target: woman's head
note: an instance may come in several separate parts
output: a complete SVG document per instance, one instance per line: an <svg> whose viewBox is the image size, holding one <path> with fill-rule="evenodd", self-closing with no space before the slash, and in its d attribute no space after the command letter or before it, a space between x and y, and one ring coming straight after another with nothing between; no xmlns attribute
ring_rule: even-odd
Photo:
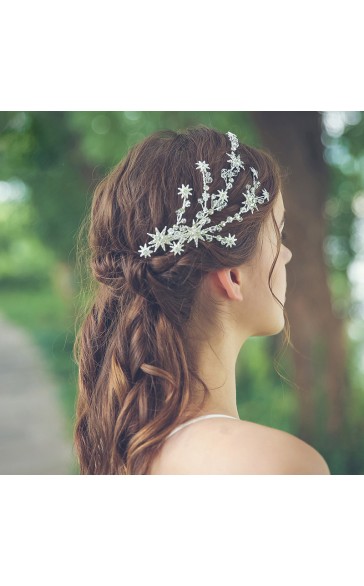
<svg viewBox="0 0 364 586"><path fill-rule="evenodd" d="M191 333L198 324L207 323L213 332L223 314L244 338L254 335L269 335L279 332L283 325L282 301L285 291L285 266L292 253L280 243L279 225L284 209L279 168L269 153L241 144L236 152L244 163L229 192L227 206L210 218L212 226L239 212L247 185L252 183L250 166L257 170L261 187L271 196L252 213L245 213L243 221L228 222L219 234L224 237L232 233L236 238L234 247L222 246L218 240L184 243L182 255L160 249L147 258L140 257L140 249L149 240L148 235L176 223L176 212L181 206L180 185L188 185L192 188L191 205L185 209L184 216L189 226L201 207L197 199L203 191L202 173L196 166L196 161L207 161L212 177L209 194L216 193L226 186L220 174L226 164L231 145L227 135L202 125L181 132L167 131L156 132L131 149L127 155L97 186L93 199L89 229L90 261L93 275L98 284L92 306L80 330L76 344L76 355L79 365L79 391L76 416L75 439L82 473L145 473L172 427L194 415L197 389L201 386L206 397L210 391L199 376Z"/></svg>

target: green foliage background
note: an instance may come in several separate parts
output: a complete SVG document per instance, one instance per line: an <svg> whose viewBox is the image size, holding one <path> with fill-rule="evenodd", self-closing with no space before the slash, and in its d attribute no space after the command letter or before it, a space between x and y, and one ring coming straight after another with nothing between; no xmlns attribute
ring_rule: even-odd
<svg viewBox="0 0 364 586"><path fill-rule="evenodd" d="M72 354L76 323L81 308L80 283L75 269L78 231L91 202L93 191L97 183L126 153L129 147L153 131L160 129L178 129L203 122L224 132L235 131L242 141L255 146L261 146L256 130L248 112L0 112L0 233L0 310L32 332L35 340L43 349L59 382L59 397L66 414L71 438L76 387L76 370ZM349 124L338 138L323 133L331 176L331 185L327 208L328 226L326 253L330 274L330 286L336 307L349 318L356 317L356 307L352 297L347 273L350 262L361 252L353 239L354 214L352 208L353 194L361 192L364 181L364 119L360 116L354 124ZM245 345L237 364L237 376L239 411L241 417L295 433L297 421L297 399L293 387L272 369L272 357L280 347L276 338L252 338ZM362 407L362 373L360 365L363 348L364 332L357 319L354 324L356 335L350 354L350 369L355 393L352 402L353 418ZM333 473L364 473L364 466L361 454L363 439L359 437L357 442L343 447L342 454L335 459L330 453L324 454ZM292 375L289 361L283 355L277 368L290 382Z"/></svg>

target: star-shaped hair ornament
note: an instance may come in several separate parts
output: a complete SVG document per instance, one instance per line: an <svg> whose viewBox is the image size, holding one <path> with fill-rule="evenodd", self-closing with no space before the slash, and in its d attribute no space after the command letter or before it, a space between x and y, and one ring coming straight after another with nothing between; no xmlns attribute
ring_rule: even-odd
<svg viewBox="0 0 364 586"><path fill-rule="evenodd" d="M235 153L239 146L237 136L229 131L227 135L231 144L231 152L227 154L230 167L221 169L221 176L225 182L225 188L220 190L215 194L209 195L209 184L213 181L210 171L210 165L205 161L198 161L195 166L202 173L203 183L203 192L197 201L201 206L190 226L186 225L186 219L184 215L185 209L191 205L190 197L194 191L191 186L182 184L177 190L182 199L182 206L176 211L177 219L176 223L169 229L166 225L160 232L157 227L154 234L147 233L152 239L140 247L138 252L141 257L147 258L160 247L164 250L167 244L175 256L184 252L183 244L194 240L197 249L199 240L206 241L218 240L223 245L230 248L236 245L236 237L230 234L225 237L214 233L221 231L226 224L235 220L243 222L243 214L257 210L257 203L262 204L270 198L269 192L263 187L261 196L257 194L261 184L258 178L258 171L254 168L249 166L252 176L252 185L247 184L244 194L245 200L237 213L216 225L205 227L205 225L211 223L211 217L216 211L221 212L228 204L228 193L241 169L246 169L240 155ZM210 206L207 205L210 199Z"/></svg>

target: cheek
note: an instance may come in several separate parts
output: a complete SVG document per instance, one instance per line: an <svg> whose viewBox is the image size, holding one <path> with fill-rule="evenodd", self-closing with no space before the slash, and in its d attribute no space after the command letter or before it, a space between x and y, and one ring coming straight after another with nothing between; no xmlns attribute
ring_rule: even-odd
<svg viewBox="0 0 364 586"><path fill-rule="evenodd" d="M264 270L264 276L267 288L269 289L269 275L272 269L272 274L270 279L271 285L274 292L274 285L280 284L285 277L285 268L286 260L285 249L281 246L278 256L275 261L275 256L277 255L278 249L270 249L269 253L266 260ZM274 267L272 267L274 262Z"/></svg>
<svg viewBox="0 0 364 586"><path fill-rule="evenodd" d="M274 293L275 291L274 286L281 282L284 277L285 265L284 259L285 259L283 246L282 245L273 270L272 267L273 263L278 250L277 248L276 239L272 241L268 239L264 243L261 253L254 266L250 274L251 292L253 305L259 299L265 303L268 297L272 296L270 291L269 282ZM272 270L271 278L270 276L271 268Z"/></svg>

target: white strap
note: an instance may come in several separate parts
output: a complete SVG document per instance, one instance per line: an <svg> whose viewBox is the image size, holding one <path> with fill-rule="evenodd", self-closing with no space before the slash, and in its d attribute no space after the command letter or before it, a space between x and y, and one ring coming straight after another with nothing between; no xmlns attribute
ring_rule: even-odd
<svg viewBox="0 0 364 586"><path fill-rule="evenodd" d="M184 423L179 426L172 431L167 437L168 438L169 437L184 427L188 425L198 421L205 418L224 417L236 419L238 418L231 416L223 414L209 414L207 415L200 416Z"/></svg>

